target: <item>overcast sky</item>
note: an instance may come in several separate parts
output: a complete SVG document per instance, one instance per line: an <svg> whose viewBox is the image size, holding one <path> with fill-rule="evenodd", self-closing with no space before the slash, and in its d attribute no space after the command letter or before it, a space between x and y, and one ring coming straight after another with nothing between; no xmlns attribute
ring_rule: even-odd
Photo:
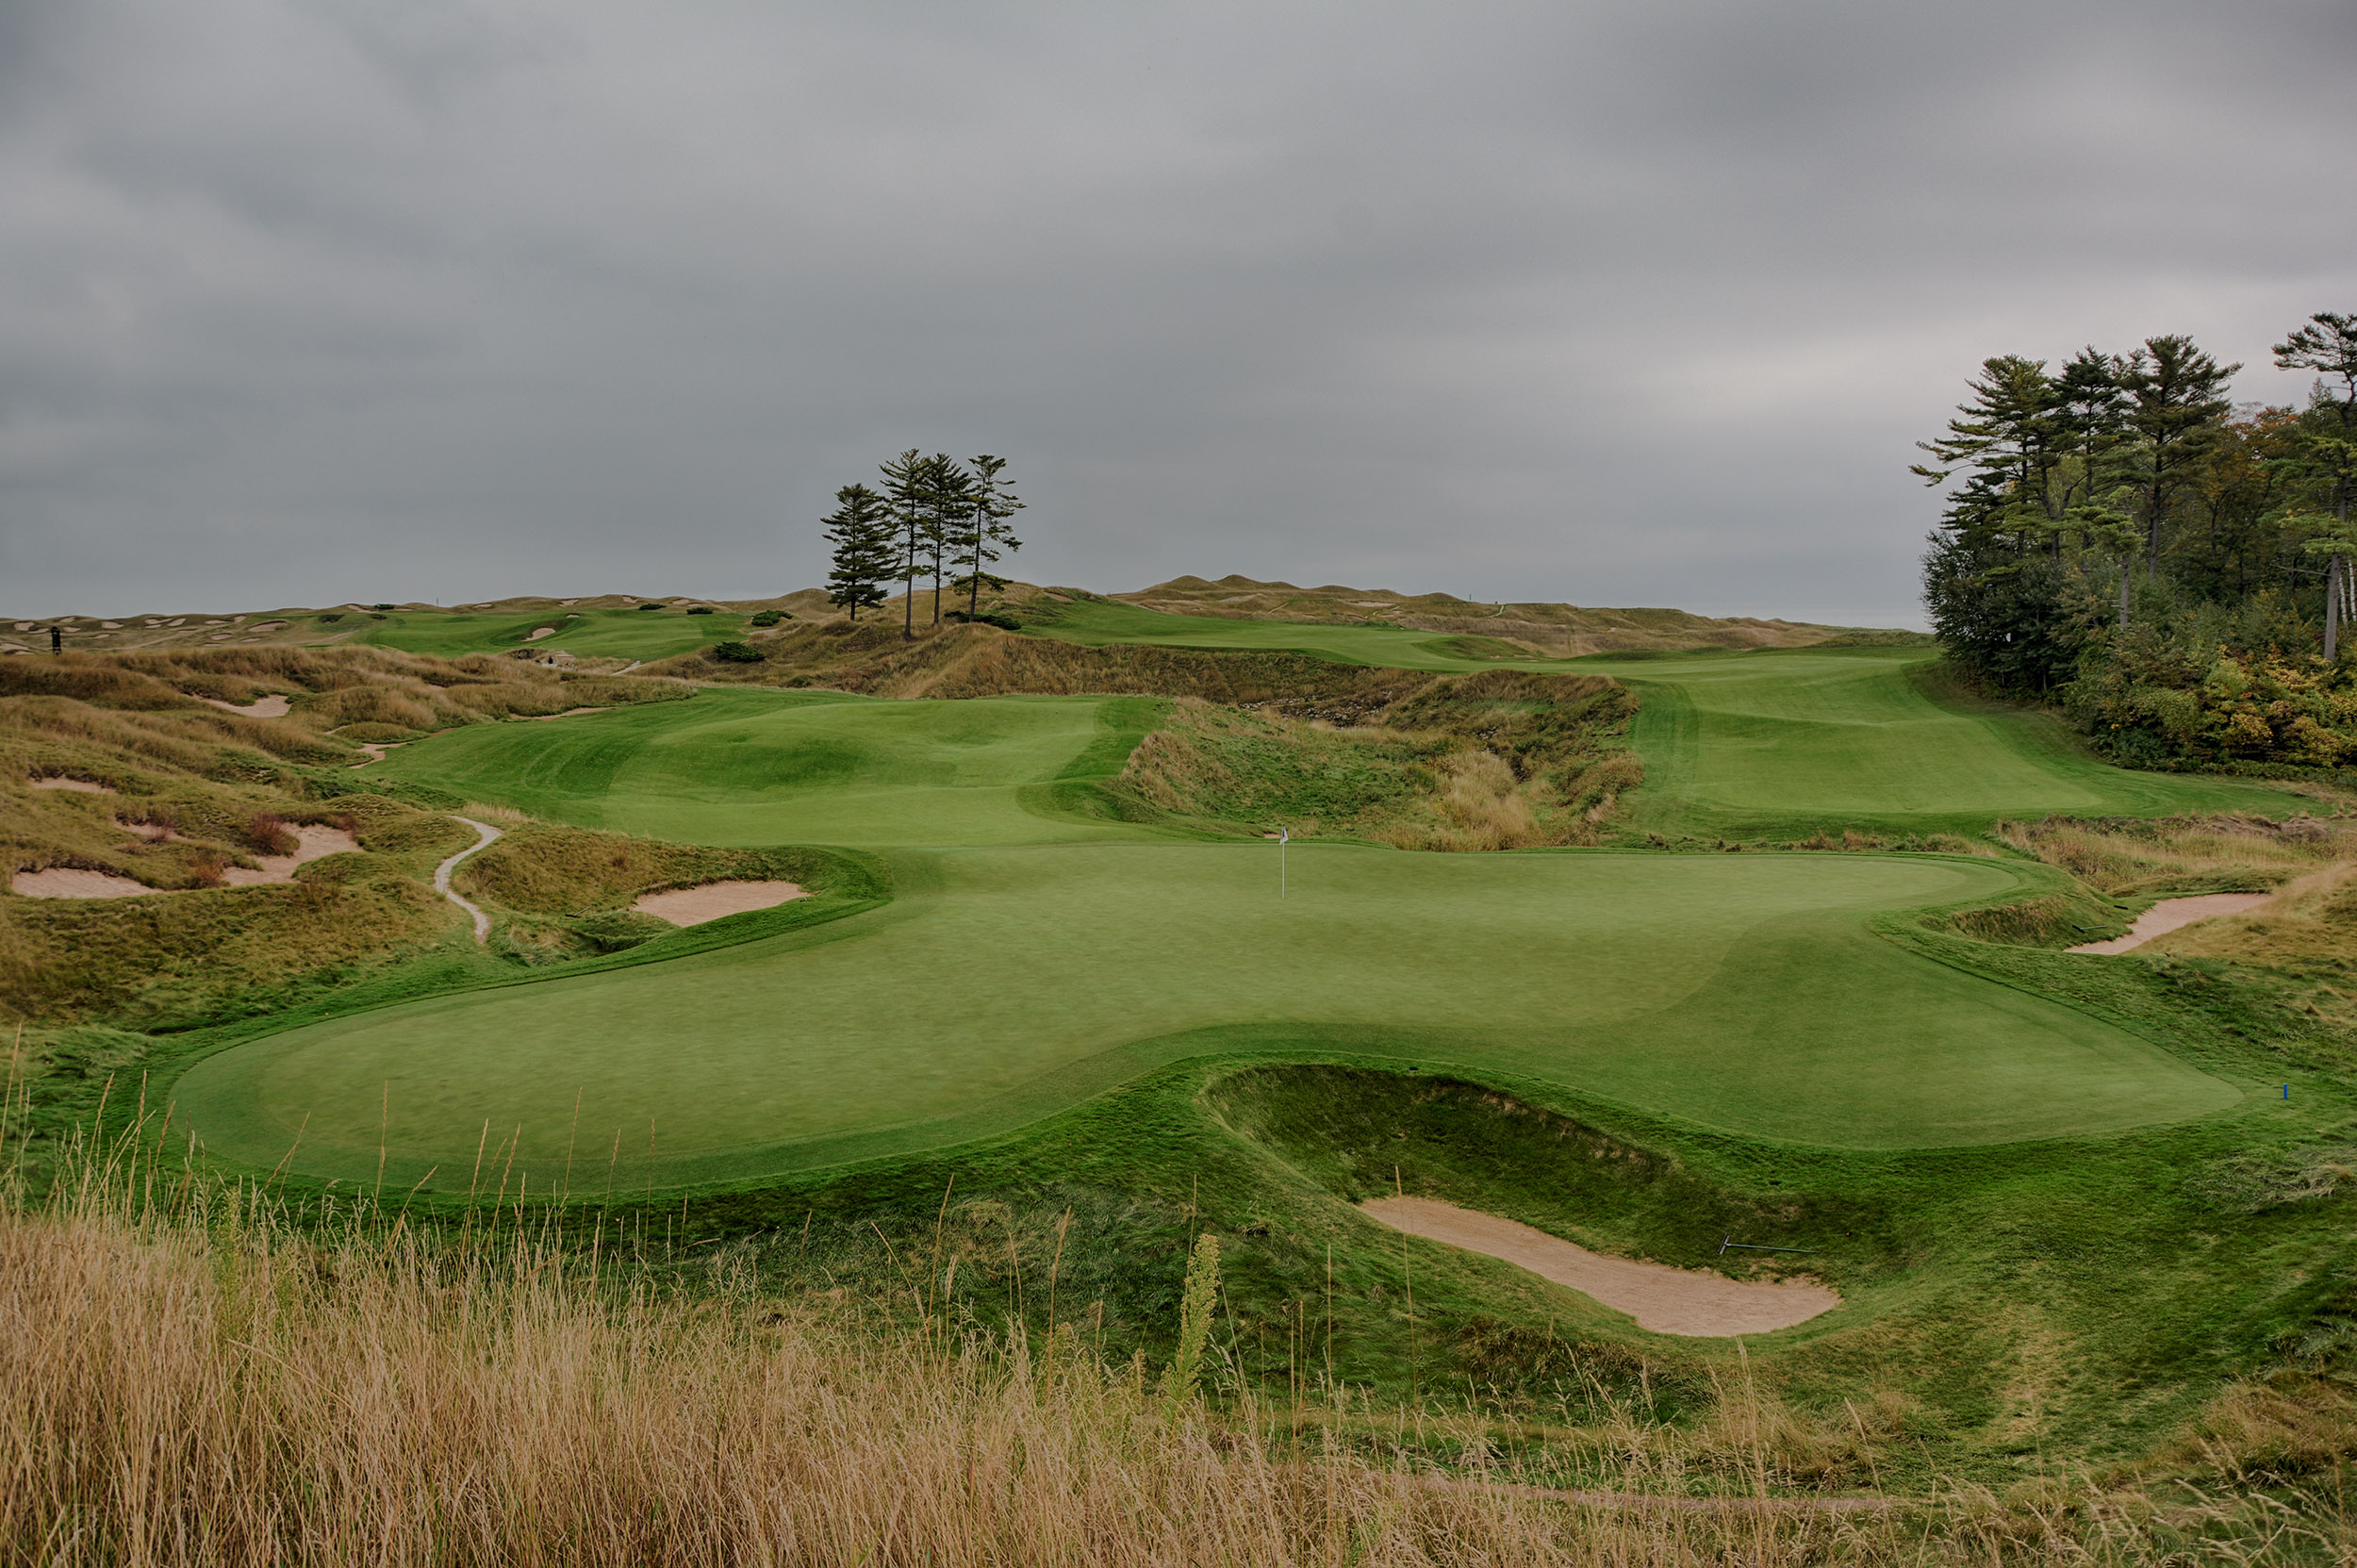
<svg viewBox="0 0 2357 1568"><path fill-rule="evenodd" d="M899 448L1007 454L1024 498L1022 577L1119 590L1187 572L1877 624L1920 624L1914 564L1938 504L1904 470L1981 358L2185 332L2246 370L2237 395L2283 402L2305 384L2268 366L2268 345L2316 309L2357 310L2357 5L2330 3L1898 4L791 4L726 0L0 0L0 608L22 616L617 591L750 597L819 581L816 518Z"/></svg>

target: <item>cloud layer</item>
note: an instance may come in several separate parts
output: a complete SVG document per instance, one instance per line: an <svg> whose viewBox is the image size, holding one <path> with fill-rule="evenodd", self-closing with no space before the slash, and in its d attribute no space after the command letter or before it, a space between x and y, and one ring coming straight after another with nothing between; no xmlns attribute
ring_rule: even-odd
<svg viewBox="0 0 2357 1568"><path fill-rule="evenodd" d="M2345 4L1333 6L796 5L590 0L220 0L0 3L0 602L19 615L613 590L750 596L820 578L814 521L834 490L902 447L1009 454L1028 502L1024 576L1118 588L1191 570L1883 624L1918 621L1913 564L1937 504L1904 470L1980 357L2186 331L2246 371L2241 397L2299 397L2266 348L2314 309L2357 309L2357 214L2345 200L2357 17Z"/></svg>

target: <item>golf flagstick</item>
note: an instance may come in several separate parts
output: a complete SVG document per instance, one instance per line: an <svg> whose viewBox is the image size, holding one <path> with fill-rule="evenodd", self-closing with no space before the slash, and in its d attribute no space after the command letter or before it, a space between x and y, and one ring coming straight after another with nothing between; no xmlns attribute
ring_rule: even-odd
<svg viewBox="0 0 2357 1568"><path fill-rule="evenodd" d="M1286 847L1289 843L1289 829L1280 826L1280 901L1285 898L1286 887L1285 866Z"/></svg>

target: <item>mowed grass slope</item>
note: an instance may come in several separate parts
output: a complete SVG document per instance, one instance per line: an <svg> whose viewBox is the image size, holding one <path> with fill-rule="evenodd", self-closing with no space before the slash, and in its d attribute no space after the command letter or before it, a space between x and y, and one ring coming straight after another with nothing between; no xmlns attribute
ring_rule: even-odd
<svg viewBox="0 0 2357 1568"><path fill-rule="evenodd" d="M1056 812L1050 784L1072 769L1111 776L1151 723L1160 704L1142 699L1001 698L957 701L889 701L834 694L733 690L702 692L665 722L627 709L545 723L469 728L392 752L380 766L387 774L577 825L717 845L821 844L861 847L978 845L1153 837L1150 831Z"/></svg>
<svg viewBox="0 0 2357 1568"><path fill-rule="evenodd" d="M1502 667L1610 675L1636 690L1641 704L1630 739L1646 769L1646 785L1627 798L1637 825L1675 834L1782 836L1846 827L1903 833L1976 832L1997 818L2056 815L2145 817L2231 810L2281 814L2304 807L2301 799L2250 780L2135 772L2100 763L2053 718L1946 690L1931 674L1939 654L1922 647L1847 647L1521 660L1464 658L1452 638L1392 626L1244 621L1167 615L1129 605L1086 602L1065 607L1041 634L1075 641L1302 652L1343 662L1450 672Z"/></svg>
<svg viewBox="0 0 2357 1568"><path fill-rule="evenodd" d="M1338 1051L1530 1078L1724 1131L1847 1148L1940 1146L2104 1131L2222 1109L2240 1092L2092 1017L1912 955L1865 929L1872 911L2003 895L2022 873L1998 863L1903 857L1733 857L1595 853L1443 856L1347 847L1294 848L1281 901L1273 845L1049 846L898 854L897 902L825 927L683 960L436 999L295 1030L204 1062L173 1092L208 1148L255 1164L274 1164L302 1135L295 1168L350 1179L373 1172L388 1098L388 1169L406 1184L435 1166L446 1189L488 1125L545 1182L578 1137L641 1184L750 1177L1002 1132L1177 1058L1206 1055L1329 1056Z"/></svg>

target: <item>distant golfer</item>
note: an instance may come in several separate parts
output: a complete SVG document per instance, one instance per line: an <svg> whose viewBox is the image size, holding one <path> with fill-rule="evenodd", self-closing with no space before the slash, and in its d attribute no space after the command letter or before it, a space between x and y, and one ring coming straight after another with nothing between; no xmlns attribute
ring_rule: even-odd
<svg viewBox="0 0 2357 1568"><path fill-rule="evenodd" d="M52 651L53 654L61 652L62 645L62 628L54 624L49 630Z"/></svg>

